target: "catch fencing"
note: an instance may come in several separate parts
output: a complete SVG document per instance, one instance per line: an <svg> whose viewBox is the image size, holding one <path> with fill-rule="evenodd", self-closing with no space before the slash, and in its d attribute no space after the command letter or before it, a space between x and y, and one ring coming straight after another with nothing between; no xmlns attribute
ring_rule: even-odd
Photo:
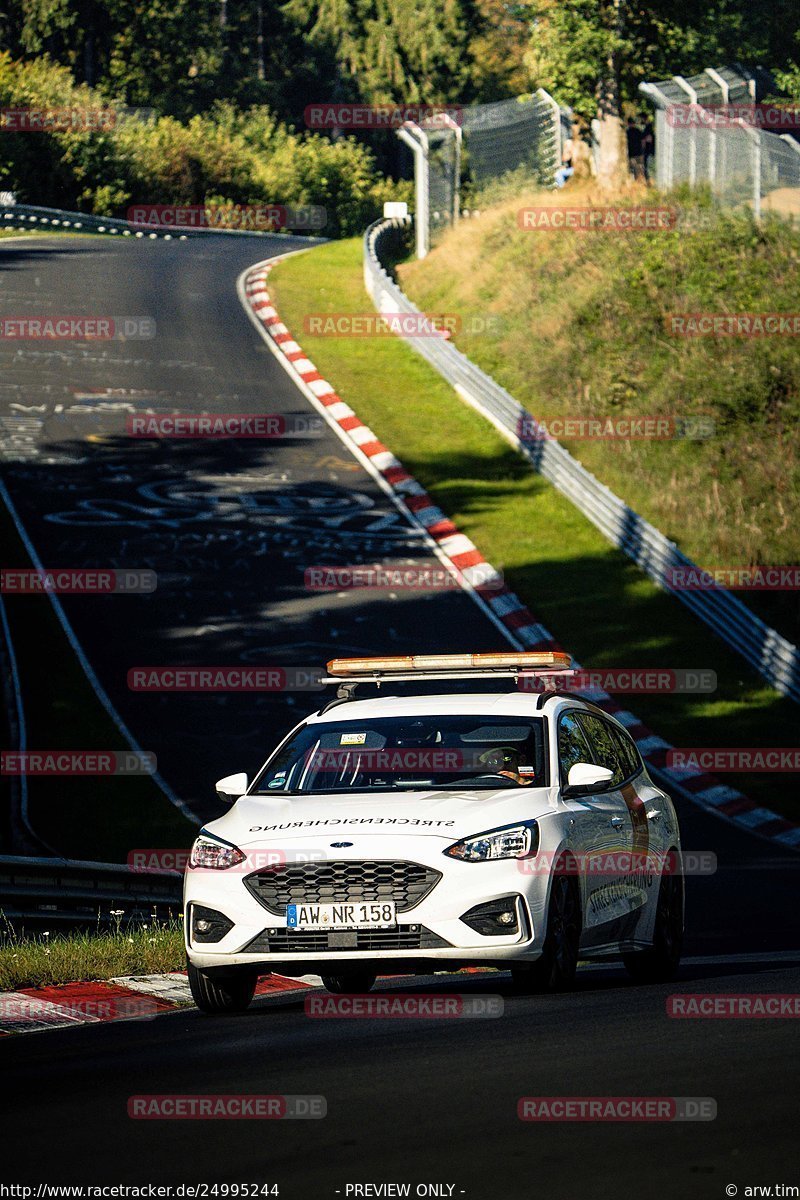
<svg viewBox="0 0 800 1200"><path fill-rule="evenodd" d="M747 73L740 69L724 67L687 78L675 75L671 80L640 84L640 90L655 106L655 170L658 186L666 190L682 184L708 187L725 207L749 205L757 218L768 210L791 216L800 214L800 122L795 119L800 112L800 104L788 102L765 104L762 98L772 91L771 79L765 72Z"/></svg>
<svg viewBox="0 0 800 1200"><path fill-rule="evenodd" d="M673 594L745 660L781 694L800 702L800 650L750 611L740 599L724 587L694 590L669 586L674 571L700 569L669 540L591 474L554 439L527 438L525 433L535 422L529 413L505 390L445 338L409 335L406 340L449 382L463 400L485 416L527 458L533 468L565 495L613 544L631 558L658 587ZM381 264L391 249L394 260L399 257L397 240L405 240L411 218L396 218L371 224L364 237L364 283L378 311L387 312L419 313Z"/></svg>
<svg viewBox="0 0 800 1200"><path fill-rule="evenodd" d="M497 102L466 107L460 112L458 121L442 122L441 118L433 118L418 125L408 121L398 134L415 154L415 212L426 225L418 242L418 256L422 257L459 218L465 194L475 204L481 204L497 195L497 189L508 183L517 189L526 185L551 186L561 161L562 131L565 115L550 95L540 88L535 94Z"/></svg>

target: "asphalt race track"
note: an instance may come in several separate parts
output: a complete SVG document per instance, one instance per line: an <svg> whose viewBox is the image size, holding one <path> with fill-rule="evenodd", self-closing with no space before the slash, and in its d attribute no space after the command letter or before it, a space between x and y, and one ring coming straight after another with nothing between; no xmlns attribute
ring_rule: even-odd
<svg viewBox="0 0 800 1200"><path fill-rule="evenodd" d="M796 1033L791 1020L676 1020L666 1017L666 998L673 993L800 993L799 860L678 800L685 848L717 852L718 873L688 881L688 960L671 986L634 987L617 967L581 970L574 994L540 998L515 995L506 976L488 973L414 982L420 990L504 995L505 1015L493 1020L313 1020L296 998L263 997L243 1016L209 1019L194 1011L0 1040L3 1103L0 1182L112 1184L277 1183L285 1200L342 1197L351 1184L445 1184L441 1195L486 1200L513 1198L724 1197L726 1185L799 1185L797 1132L800 1115ZM256 767L282 730L317 703L314 694L162 694L130 692L125 678L133 665L261 663L318 666L333 652L361 653L503 648L501 635L466 594L327 596L306 591L302 571L314 563L427 560L431 552L335 435L262 441L141 441L125 436L125 415L132 410L264 412L311 417L309 407L253 329L236 296L236 279L249 264L287 249L287 242L214 238L190 242L34 241L0 244L3 313L150 315L157 324L154 339L119 343L19 343L0 350L0 424L9 450L1 473L25 528L45 566L154 568L160 587L148 596L64 598L65 611L105 689L142 746L156 753L164 779L200 817L217 811L210 786L221 773ZM718 1115L711 1123L521 1123L516 1114L520 1096L623 1096L713 1097ZM328 1117L317 1121L136 1121L126 1115L130 1095L169 1094L322 1094Z"/></svg>

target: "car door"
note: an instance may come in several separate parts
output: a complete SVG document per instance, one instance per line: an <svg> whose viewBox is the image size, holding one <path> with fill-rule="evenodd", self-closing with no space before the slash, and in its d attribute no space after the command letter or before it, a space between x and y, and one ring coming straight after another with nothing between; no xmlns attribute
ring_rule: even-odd
<svg viewBox="0 0 800 1200"><path fill-rule="evenodd" d="M654 875L651 865L650 829L645 805L635 784L635 778L642 768L635 747L628 745L627 735L609 720L598 714L582 711L578 718L593 755L593 761L612 770L614 774L607 791L593 798L593 802L603 813L613 834L608 845L608 861L601 890L594 893L593 911L589 914L590 926L596 930L597 943L634 941L654 893Z"/></svg>
<svg viewBox="0 0 800 1200"><path fill-rule="evenodd" d="M582 946L587 948L599 945L610 939L606 931L607 915L611 902L609 888L613 883L613 853L627 837L630 826L624 804L614 792L565 797L564 802L569 814L570 839L569 844L577 862L582 904ZM560 779L562 790L566 787L570 768L578 762L595 763L599 760L581 721L581 709L566 709L560 713L557 733Z"/></svg>

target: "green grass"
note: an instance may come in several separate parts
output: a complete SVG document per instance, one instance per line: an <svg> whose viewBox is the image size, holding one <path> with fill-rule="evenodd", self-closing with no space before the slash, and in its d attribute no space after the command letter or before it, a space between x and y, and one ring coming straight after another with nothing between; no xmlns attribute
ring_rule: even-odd
<svg viewBox="0 0 800 1200"><path fill-rule="evenodd" d="M420 308L434 311L490 313L504 323L498 338L464 331L456 343L539 419L657 416L712 419L716 433L706 440L563 441L585 466L703 567L740 567L800 563L800 525L795 518L800 490L800 344L798 336L682 338L668 335L664 321L670 313L792 313L796 311L800 228L773 214L757 225L749 211L719 211L707 197L630 192L617 201L624 205L651 204L680 209L700 227L633 234L519 229L518 210L527 205L610 203L580 184L560 193L517 195L449 233L426 259L399 267L401 284ZM743 601L794 643L800 641L800 606L793 592L744 592Z"/></svg>
<svg viewBox="0 0 800 1200"><path fill-rule="evenodd" d="M168 921L155 920L126 930L120 923L109 932L90 931L54 936L43 933L32 938L19 938L8 934L0 948L0 991L93 980L107 980L117 976L166 973L185 970L185 955L182 921L178 918Z"/></svg>
<svg viewBox="0 0 800 1200"><path fill-rule="evenodd" d="M195 826L176 809L149 776L134 775L113 777L29 777L29 816L34 830L65 857L124 863L132 847L168 848L189 846L196 833ZM28 749L67 749L128 750L116 726L103 708L68 643L47 595L8 595L4 599L21 680ZM0 534L5 548L4 566L30 567L29 560L6 508L0 504Z"/></svg>
<svg viewBox="0 0 800 1200"><path fill-rule="evenodd" d="M797 742L797 708L771 690L677 601L655 588L629 559L611 547L579 512L527 466L485 419L462 403L441 377L399 339L337 339L303 334L303 315L312 312L373 312L363 287L360 239L332 243L279 263L269 278L281 315L325 377L428 490L440 506L475 543L561 643L585 666L712 668L718 675L718 690L710 696L675 695L619 697L653 729L676 746L790 746ZM760 803L799 818L800 803L792 776L728 776L728 781ZM448 633L447 648L459 648Z"/></svg>

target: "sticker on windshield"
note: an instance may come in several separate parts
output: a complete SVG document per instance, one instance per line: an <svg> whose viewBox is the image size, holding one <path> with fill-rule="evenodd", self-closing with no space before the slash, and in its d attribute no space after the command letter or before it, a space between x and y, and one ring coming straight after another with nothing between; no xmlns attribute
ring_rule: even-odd
<svg viewBox="0 0 800 1200"><path fill-rule="evenodd" d="M367 732L360 732L358 733L342 733L340 739L340 745L365 745L367 738Z"/></svg>
<svg viewBox="0 0 800 1200"><path fill-rule="evenodd" d="M521 775L535 775L535 767L531 765L520 765L518 768L518 773Z"/></svg>

